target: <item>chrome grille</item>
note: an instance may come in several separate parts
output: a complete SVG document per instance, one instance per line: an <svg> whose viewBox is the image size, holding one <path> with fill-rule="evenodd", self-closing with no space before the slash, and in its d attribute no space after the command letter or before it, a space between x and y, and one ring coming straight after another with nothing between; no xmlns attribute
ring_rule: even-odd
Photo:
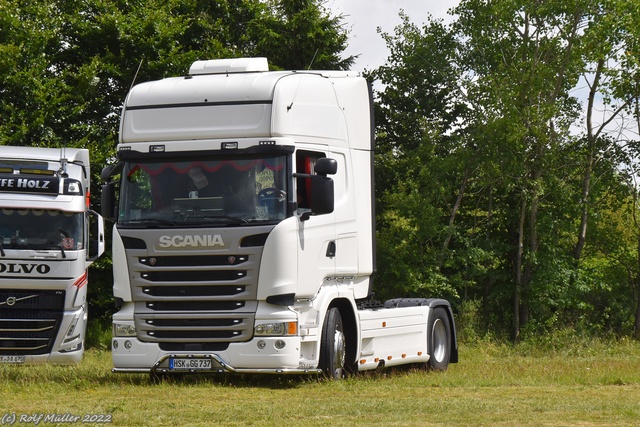
<svg viewBox="0 0 640 427"><path fill-rule="evenodd" d="M142 341L159 343L162 348L193 345L203 349L232 342L249 341L252 337L257 301L258 270L264 242L272 226L227 229L224 238L225 242L235 242L222 249L211 249L212 254L202 255L176 248L158 250L154 245L159 241L159 237L167 234L167 230L119 230L124 238L137 241L135 245L125 242L131 282L132 299L134 303L134 317L138 338ZM246 235L248 231L260 233L261 239L254 239ZM242 244L243 240L252 244Z"/></svg>
<svg viewBox="0 0 640 427"><path fill-rule="evenodd" d="M65 291L57 291L25 290L0 290L0 355L32 355L45 354L50 352L58 332L63 315Z"/></svg>

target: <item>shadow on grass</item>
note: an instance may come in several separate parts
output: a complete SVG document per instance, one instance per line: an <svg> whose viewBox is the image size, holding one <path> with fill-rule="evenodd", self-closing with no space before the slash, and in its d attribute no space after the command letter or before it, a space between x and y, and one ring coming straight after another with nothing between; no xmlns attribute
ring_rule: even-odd
<svg viewBox="0 0 640 427"><path fill-rule="evenodd" d="M166 373L162 374L122 373L113 373L111 369L109 351L95 351L89 353L79 364L66 366L50 365L0 365L0 382L23 386L42 384L63 384L78 389L88 389L98 386L134 386L184 387L210 385L216 387L278 389L292 389L309 384L330 383L334 381L321 374L300 375L296 374L241 374L219 373ZM425 370L418 367L409 365L405 367L386 368L351 374L344 380L378 380Z"/></svg>

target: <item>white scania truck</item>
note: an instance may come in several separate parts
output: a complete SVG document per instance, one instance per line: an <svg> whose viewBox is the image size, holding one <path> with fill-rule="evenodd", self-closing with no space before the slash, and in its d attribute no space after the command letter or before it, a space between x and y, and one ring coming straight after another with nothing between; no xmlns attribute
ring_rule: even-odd
<svg viewBox="0 0 640 427"><path fill-rule="evenodd" d="M38 363L47 362L64 364L78 362L83 357L85 332L87 321L87 299L88 267L104 250L104 235L102 217L89 209L90 175L89 152L85 149L65 149L0 146L0 363Z"/></svg>
<svg viewBox="0 0 640 427"><path fill-rule="evenodd" d="M113 240L114 296L120 308L113 316L112 354L115 372L163 374L172 372L323 373L337 379L347 372L414 363L441 370L457 360L457 341L450 303L441 299L398 299L375 305L370 299L374 266L373 122L371 89L365 79L353 72L319 71L269 71L265 57L194 62L187 76L142 83L132 88L123 106L116 164L103 169L102 216L114 218Z"/></svg>

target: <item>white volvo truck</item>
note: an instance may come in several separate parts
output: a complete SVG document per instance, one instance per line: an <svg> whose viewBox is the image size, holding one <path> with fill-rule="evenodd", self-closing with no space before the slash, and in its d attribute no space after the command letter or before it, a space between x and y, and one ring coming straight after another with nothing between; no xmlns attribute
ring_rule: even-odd
<svg viewBox="0 0 640 427"><path fill-rule="evenodd" d="M85 149L64 149L0 146L0 363L38 363L47 362L63 364L79 362L83 356L87 314L87 301L88 267L104 250L104 235L102 217L89 209L90 175L89 152Z"/></svg>
<svg viewBox="0 0 640 427"><path fill-rule="evenodd" d="M173 372L322 373L337 379L347 372L404 364L419 364L439 370L458 360L456 335L450 303L441 299L398 299L375 305L370 299L375 262L372 95L367 81L356 73L329 71L268 71L266 58L196 61L187 75L139 84L131 89L123 106L116 163L103 169L102 215L115 219L113 234L114 296L120 308L113 316L113 372L164 374Z"/></svg>

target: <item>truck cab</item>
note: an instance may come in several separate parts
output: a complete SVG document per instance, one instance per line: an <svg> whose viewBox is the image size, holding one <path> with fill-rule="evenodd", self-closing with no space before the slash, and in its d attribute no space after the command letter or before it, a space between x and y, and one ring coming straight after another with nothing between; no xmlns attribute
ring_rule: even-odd
<svg viewBox="0 0 640 427"><path fill-rule="evenodd" d="M104 252L104 235L102 217L89 209L90 176L89 155L87 149L62 149L2 146L0 150L0 363L36 363L47 362L64 364L78 362L83 356L87 314L88 266Z"/></svg>
<svg viewBox="0 0 640 427"><path fill-rule="evenodd" d="M436 346L445 350L439 363L444 366L457 357L454 322L449 303L438 299L374 307L367 304L375 268L373 189L373 130L371 89L365 79L353 72L323 71L268 71L266 58L196 61L186 76L139 84L132 89L123 105L117 154L118 163L103 169L103 214L115 221L113 232L114 294L120 310L113 315L113 371L162 373L182 371L278 373L322 372L337 378L346 372L402 363L430 363L428 328L435 311L445 330Z"/></svg>

